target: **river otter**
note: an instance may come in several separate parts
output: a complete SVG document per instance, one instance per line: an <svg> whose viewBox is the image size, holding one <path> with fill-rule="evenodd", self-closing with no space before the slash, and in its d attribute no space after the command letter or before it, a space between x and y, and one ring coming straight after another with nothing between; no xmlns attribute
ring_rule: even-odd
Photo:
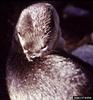
<svg viewBox="0 0 93 100"><path fill-rule="evenodd" d="M59 17L56 10L55 9L51 4L45 3L36 3L38 4L34 4L30 6L23 10L19 18L18 22L16 26L16 31L17 33L21 44L24 52L25 53L28 60L30 61L34 58L36 57L40 57L44 55L48 54L53 50L56 48L62 48L62 47L64 43L64 41L62 37L61 36L61 30L59 21Z"/></svg>
<svg viewBox="0 0 93 100"><path fill-rule="evenodd" d="M26 57L22 47L23 47L18 37L17 33L16 32L13 36L12 45L8 59L6 66L7 66L6 71L6 77L7 85L9 93L11 100L72 100L73 98L73 96L93 96L93 68L87 64L84 63L70 56L66 53L58 50L55 52L50 53L52 54L48 54L39 58L36 58L32 60L34 61L29 61ZM39 43L39 38L38 41Z"/></svg>
<svg viewBox="0 0 93 100"><path fill-rule="evenodd" d="M62 55L55 54L47 55L43 57L39 58L33 60L33 62L29 62L26 58L24 52L23 54L22 49L21 47L17 41L14 41L14 43L12 46L11 50L7 63L6 77L9 94L11 100L52 100L72 100L73 96L93 96L93 68L90 66L82 62L79 63L79 60L77 60L70 58L72 56L68 56L66 53L64 56L64 52Z"/></svg>

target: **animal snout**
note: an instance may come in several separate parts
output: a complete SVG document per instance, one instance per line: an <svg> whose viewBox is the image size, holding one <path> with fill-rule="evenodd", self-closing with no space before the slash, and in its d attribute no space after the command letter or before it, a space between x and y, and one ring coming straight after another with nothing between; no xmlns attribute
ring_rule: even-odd
<svg viewBox="0 0 93 100"><path fill-rule="evenodd" d="M32 59L39 57L43 54L39 53L33 53L31 56Z"/></svg>

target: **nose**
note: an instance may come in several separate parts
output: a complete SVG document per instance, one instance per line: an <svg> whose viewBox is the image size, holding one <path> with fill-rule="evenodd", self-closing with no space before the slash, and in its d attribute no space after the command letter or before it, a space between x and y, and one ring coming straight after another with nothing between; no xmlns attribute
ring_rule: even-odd
<svg viewBox="0 0 93 100"><path fill-rule="evenodd" d="M30 56L32 59L40 57L42 54L40 53L34 53Z"/></svg>
<svg viewBox="0 0 93 100"><path fill-rule="evenodd" d="M29 56L33 59L37 57L34 55Z"/></svg>

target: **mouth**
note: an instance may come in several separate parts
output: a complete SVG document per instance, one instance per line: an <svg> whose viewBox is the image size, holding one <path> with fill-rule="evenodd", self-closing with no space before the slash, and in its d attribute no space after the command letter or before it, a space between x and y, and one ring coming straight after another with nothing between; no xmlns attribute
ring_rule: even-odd
<svg viewBox="0 0 93 100"><path fill-rule="evenodd" d="M27 57L28 61L32 61L36 59L41 57L41 55L40 54L34 55L33 55L26 54L26 59Z"/></svg>

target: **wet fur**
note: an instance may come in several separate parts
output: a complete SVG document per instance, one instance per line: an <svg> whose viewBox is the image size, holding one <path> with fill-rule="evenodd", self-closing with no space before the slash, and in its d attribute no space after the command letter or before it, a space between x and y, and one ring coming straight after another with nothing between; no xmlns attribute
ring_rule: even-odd
<svg viewBox="0 0 93 100"><path fill-rule="evenodd" d="M72 100L73 96L93 96L93 67L81 61L80 61L74 57L74 58L70 55L62 51L59 53L58 49L57 52L53 52L53 53L40 58L36 58L31 62L29 62L24 53L17 34L16 32L13 36L12 46L11 49L6 66L7 66L6 73L7 88L8 88L9 95L11 99L12 100Z"/></svg>
<svg viewBox="0 0 93 100"><path fill-rule="evenodd" d="M93 68L87 64L83 63L83 62L78 60L78 59L72 57L66 53L61 51L61 53L54 53L41 58L34 59L34 61L33 62L29 62L26 58L19 41L14 37L13 41L12 42L12 46L9 57L7 63L7 72L6 70L7 79L6 77L8 89L11 100L72 100L73 96L93 96Z"/></svg>
<svg viewBox="0 0 93 100"><path fill-rule="evenodd" d="M24 9L20 15L18 22L16 26L16 31L17 33L21 44L24 52L27 56L27 57L30 61L30 57L34 56L36 57L40 57L44 55L48 54L53 50L56 48L61 49L63 48L64 41L61 36L61 30L59 21L59 17L56 10L55 9L51 4L45 3L36 3L38 4L34 4Z"/></svg>

